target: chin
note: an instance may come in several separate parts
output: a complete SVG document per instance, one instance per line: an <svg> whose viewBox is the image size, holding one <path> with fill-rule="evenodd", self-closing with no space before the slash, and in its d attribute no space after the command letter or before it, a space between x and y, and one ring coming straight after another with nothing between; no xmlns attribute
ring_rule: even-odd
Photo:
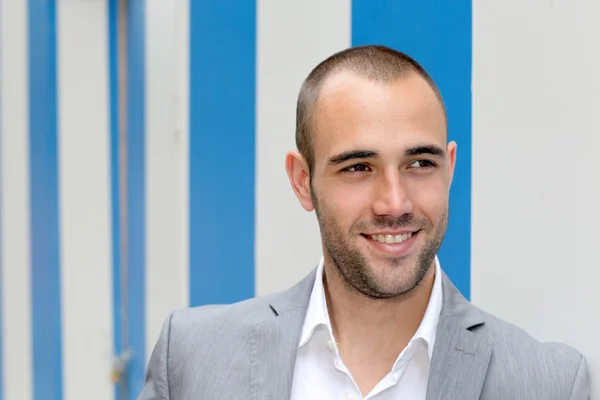
<svg viewBox="0 0 600 400"><path fill-rule="evenodd" d="M409 291L420 283L424 276L420 276L419 272L414 261L409 259L403 259L399 260L389 260L378 268L377 267L371 270L371 277L385 293L402 293Z"/></svg>

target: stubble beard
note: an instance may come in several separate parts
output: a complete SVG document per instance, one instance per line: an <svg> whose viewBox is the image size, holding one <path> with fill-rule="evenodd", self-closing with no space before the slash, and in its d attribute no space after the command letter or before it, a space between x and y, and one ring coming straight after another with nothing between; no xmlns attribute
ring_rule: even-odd
<svg viewBox="0 0 600 400"><path fill-rule="evenodd" d="M329 254L336 270L348 287L371 299L388 299L406 295L416 288L426 275L434 260L445 236L448 220L448 207L444 211L436 227L428 219L410 214L405 214L397 218L385 216L377 216L367 223L363 222L355 224L348 233L344 233L338 225L329 210L313 197L313 202L319 224L324 247ZM391 288L386 288L375 275L373 267L363 253L350 243L349 239L365 231L367 227L396 229L403 227L407 227L420 229L419 235L433 232L417 256L413 267L410 257L388 257L389 264L386 268L394 269L404 268L402 281Z"/></svg>

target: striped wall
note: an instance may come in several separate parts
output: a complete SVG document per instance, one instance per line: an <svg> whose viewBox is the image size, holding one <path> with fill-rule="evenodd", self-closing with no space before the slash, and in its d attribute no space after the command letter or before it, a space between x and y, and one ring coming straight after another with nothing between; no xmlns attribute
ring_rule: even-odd
<svg viewBox="0 0 600 400"><path fill-rule="evenodd" d="M535 279L544 269L525 253L543 251L545 240L528 237L514 255L503 246L515 222L553 221L575 203L575 196L549 202L547 208L523 208L515 198L505 200L496 182L508 181L504 188L535 205L538 193L523 173L523 165L552 162L533 151L546 131L554 135L552 152L569 146L556 125L568 132L568 120L548 122L543 130L524 112L526 104L511 108L515 88L528 85L508 61L500 71L492 47L509 59L513 48L531 64L529 74L546 65L544 78L528 95L541 101L555 89L545 87L561 64L543 65L551 55L550 47L533 53L518 45L522 36L547 46L542 36L557 22L573 42L591 41L599 29L575 30L575 21L586 21L584 26L596 26L585 16L599 10L590 0L585 0L588 13L565 6L529 5L527 20L509 11L520 7L515 0L503 5L447 1L393 2L358 0L283 2L268 0L242 0L235 9L220 0L130 1L109 0L0 0L0 400L134 399L144 382L144 369L166 315L171 309L210 303L227 303L288 288L315 267L321 254L317 219L299 207L284 170L285 151L294 148L295 102L301 82L313 66L332 53L352 45L380 43L405 51L421 62L439 84L448 109L450 138L458 142L458 162L451 195L450 226L440 254L441 265L466 297L548 340L566 341L585 352L597 373L600 351L591 336L532 315L549 315L538 296L532 296L528 289L551 293ZM566 172L560 178L592 210L600 190L591 175L595 165L582 149L578 159L587 168L573 181ZM577 46L569 56L584 67L580 83L600 84L593 72L600 56ZM545 256L543 264L553 266L552 290L559 293L560 266L571 258L567 247L557 256ZM583 112L572 112L581 143L587 143L596 123ZM580 94L589 110L598 105L598 91L574 89L565 84L555 88L575 98ZM126 374L116 383L113 367L116 356L128 350L134 351ZM558 296L553 307L567 320L569 310L587 299L578 294L571 303ZM518 31L506 37L495 14L513 19ZM582 326L595 333L600 327L587 320L583 311L570 326ZM529 273L507 267L515 258L528 259ZM585 273L571 265L572 293ZM586 247L578 247L578 265L592 257ZM541 29L535 37L526 21L536 18ZM576 219L600 222L596 214L580 213ZM510 125L505 109L511 110L522 130ZM549 198L555 182L550 178L542 182ZM525 161L511 168L501 168L514 158ZM535 118L543 119L545 103L541 102ZM537 135L528 142L521 139L530 132ZM516 294L507 302L504 293L509 290ZM567 47L560 33L553 39ZM526 152L514 142L530 146Z"/></svg>
<svg viewBox="0 0 600 400"><path fill-rule="evenodd" d="M109 89L107 8L100 2L57 2L55 13L57 60L57 88L55 94L58 119L56 140L58 177L57 183L59 227L58 231L60 261L56 268L60 291L57 301L58 314L62 321L62 370L59 357L52 366L62 373L62 396L67 399L86 398L92 389L99 397L108 398L113 394L110 385L96 377L107 375L106 360L110 360L113 347L112 267L112 243L110 181L110 116ZM45 388L34 391L34 398L49 398ZM39 377L34 374L34 388L38 388ZM40 377L46 375L49 366L39 371ZM46 194L40 194L38 200L44 203ZM43 324L39 329L40 335L46 335ZM61 393L57 391L53 398L61 399ZM94 345L90 347L90 338L95 338ZM43 347L52 347L45 342ZM34 333L36 328L34 315Z"/></svg>
<svg viewBox="0 0 600 400"><path fill-rule="evenodd" d="M123 263L121 251L123 247L121 231L121 183L119 171L122 147L119 140L120 124L120 109L123 102L118 90L119 74L118 40L119 18L118 0L108 0L107 9L107 32L108 36L107 45L108 50L106 63L109 83L108 92L109 130L107 134L109 138L110 188L110 233L111 263L112 285L109 297L112 301L112 342L113 346L112 353L116 355L121 354L124 350L124 344L126 344L125 331L122 326L122 322L126 315L123 309L125 305L121 296L123 283L121 266ZM116 399L126 399L126 385L115 383L112 396Z"/></svg>
<svg viewBox="0 0 600 400"><path fill-rule="evenodd" d="M2 344L2 372L2 400L22 399L27 400L33 397L33 355L31 273L30 196L29 109L28 49L27 38L28 4L24 2L1 0L0 5L0 153L0 196L0 210L2 217L0 228L2 239L2 252L0 285L2 286Z"/></svg>
<svg viewBox="0 0 600 400"><path fill-rule="evenodd" d="M326 2L315 0L307 0L300 2L259 1L257 9L257 29L256 164L256 193L255 264L256 294L266 294L293 285L315 267L321 253L318 225L313 215L308 215L300 206L291 188L284 167L285 153L295 147L295 109L298 92L303 80L311 69L328 56L351 45L351 3L347 0L333 0Z"/></svg>

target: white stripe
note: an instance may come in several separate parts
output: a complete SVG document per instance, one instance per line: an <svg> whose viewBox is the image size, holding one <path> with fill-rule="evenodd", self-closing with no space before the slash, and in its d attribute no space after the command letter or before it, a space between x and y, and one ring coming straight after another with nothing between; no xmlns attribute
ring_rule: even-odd
<svg viewBox="0 0 600 400"><path fill-rule="evenodd" d="M3 274L0 278L3 288L2 310L3 342L3 370L4 400L30 400L32 396L31 306L30 275L29 142L28 105L27 2L21 1L1 0L0 5L0 88L0 141L1 160L0 171L2 185L0 203L2 210L2 263Z"/></svg>
<svg viewBox="0 0 600 400"><path fill-rule="evenodd" d="M539 340L564 342L573 346L585 355L590 366L590 379L596 383L600 375L600 320L596 305L600 301L598 257L597 253L600 221L600 183L597 151L600 146L600 123L598 117L600 106L600 23L600 3L596 1L525 2L516 0L498 2L473 2L473 58L472 301L488 311L521 327ZM600 399L600 386L596 386L590 397Z"/></svg>
<svg viewBox="0 0 600 400"><path fill-rule="evenodd" d="M190 30L190 0L177 0L175 4L175 21L176 31L175 35L176 84L175 107L176 111L175 118L175 124L180 144L179 157L179 188L180 201L178 206L179 216L181 223L179 227L180 241L180 261L181 274L180 281L182 305L187 307L189 303L189 203L189 110L190 85L189 80Z"/></svg>
<svg viewBox="0 0 600 400"><path fill-rule="evenodd" d="M281 2L258 0L257 85L256 188L256 291L258 295L280 290L295 283L317 265L322 252L318 227L314 214L304 212L294 195L284 169L284 160L287 150L295 150L295 110L297 94L303 80L312 68L334 52L349 47L351 43L351 5L349 0Z"/></svg>
<svg viewBox="0 0 600 400"><path fill-rule="evenodd" d="M176 66L175 71L176 80L175 85L175 127L180 145L179 149L178 166L179 170L178 179L179 201L178 205L179 217L181 223L179 227L180 247L179 257L180 273L180 306L189 306L189 215L189 157L190 153L189 144L189 87L190 23L190 0L177 0L175 4L175 62Z"/></svg>
<svg viewBox="0 0 600 400"><path fill-rule="evenodd" d="M180 109L182 99L178 92L181 86L178 67L182 38L184 34L179 26L189 15L183 8L183 1L173 2L150 1L146 3L146 173L146 308L146 356L149 357L157 339L163 322L168 312L188 305L188 293L187 232L187 213L182 212L188 199L181 196L186 192L182 187L188 185L185 164L188 150L187 137L181 130Z"/></svg>
<svg viewBox="0 0 600 400"><path fill-rule="evenodd" d="M107 1L82 1L60 0L57 9L57 38L59 134L59 163L62 325L64 397L68 400L88 398L110 399L114 392L109 378L113 348L112 259L110 192L109 107Z"/></svg>

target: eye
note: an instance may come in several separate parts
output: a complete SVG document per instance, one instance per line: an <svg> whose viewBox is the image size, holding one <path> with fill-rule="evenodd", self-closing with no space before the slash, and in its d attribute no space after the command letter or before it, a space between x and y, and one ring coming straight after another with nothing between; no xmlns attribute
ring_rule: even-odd
<svg viewBox="0 0 600 400"><path fill-rule="evenodd" d="M409 165L410 168L425 169L429 169L435 167L436 165L433 161L427 160L416 160Z"/></svg>
<svg viewBox="0 0 600 400"><path fill-rule="evenodd" d="M355 164L345 168L341 171L348 173L361 173L370 171L370 168L365 164L359 163L361 164Z"/></svg>

